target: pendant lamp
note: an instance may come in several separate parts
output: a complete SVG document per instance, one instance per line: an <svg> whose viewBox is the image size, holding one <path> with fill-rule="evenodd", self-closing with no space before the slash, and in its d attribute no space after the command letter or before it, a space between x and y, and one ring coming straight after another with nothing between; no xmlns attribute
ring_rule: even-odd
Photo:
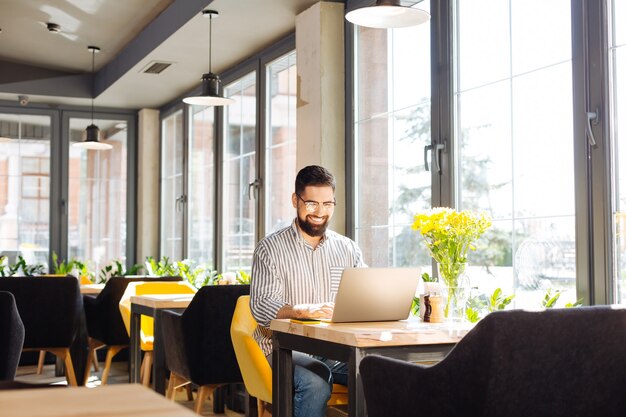
<svg viewBox="0 0 626 417"><path fill-rule="evenodd" d="M88 50L92 53L92 66L91 111L91 124L86 129L86 136L84 141L75 143L71 146L78 148L92 150L109 150L113 147L111 144L100 142L99 137L100 132L98 127L93 123L94 115L95 78L95 54L99 52L100 48L96 46L88 46Z"/></svg>
<svg viewBox="0 0 626 417"><path fill-rule="evenodd" d="M375 5L360 8L350 11L345 16L347 20L356 25L374 28L398 28L414 26L427 22L430 18L430 14L421 9L401 5L399 0L377 0Z"/></svg>
<svg viewBox="0 0 626 417"><path fill-rule="evenodd" d="M216 10L202 10L202 15L209 18L209 71L203 75L201 79L202 83L202 90L200 96L192 96L184 98L183 101L188 104L208 106L222 106L232 104L236 100L229 98L222 97L221 85L221 81L218 75L211 72L211 52L212 18L218 18L219 14Z"/></svg>

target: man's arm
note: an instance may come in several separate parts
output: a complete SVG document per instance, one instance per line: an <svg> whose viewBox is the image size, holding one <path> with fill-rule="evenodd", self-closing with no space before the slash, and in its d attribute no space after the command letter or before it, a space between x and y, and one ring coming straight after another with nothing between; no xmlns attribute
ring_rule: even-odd
<svg viewBox="0 0 626 417"><path fill-rule="evenodd" d="M276 273L276 269L265 247L260 243L255 249L253 257L252 273L250 293L250 304L252 315L260 326L268 327L272 319L277 318L277 314L285 305L283 298L284 284L281 277Z"/></svg>

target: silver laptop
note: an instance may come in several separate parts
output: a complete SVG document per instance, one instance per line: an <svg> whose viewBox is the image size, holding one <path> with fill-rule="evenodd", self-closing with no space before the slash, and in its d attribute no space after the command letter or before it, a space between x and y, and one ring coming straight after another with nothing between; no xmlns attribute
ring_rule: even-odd
<svg viewBox="0 0 626 417"><path fill-rule="evenodd" d="M408 318L410 310L420 277L420 268L347 268L343 271L337 294L335 298L335 306L331 322L339 322L394 321Z"/></svg>

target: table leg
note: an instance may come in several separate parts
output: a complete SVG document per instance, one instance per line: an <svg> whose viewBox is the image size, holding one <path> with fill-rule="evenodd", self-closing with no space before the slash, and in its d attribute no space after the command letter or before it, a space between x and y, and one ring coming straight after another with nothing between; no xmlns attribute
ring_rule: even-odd
<svg viewBox="0 0 626 417"><path fill-rule="evenodd" d="M166 383L167 369L165 355L165 350L163 344L163 336L159 317L163 310L159 310L155 311L154 318L154 334L153 351L154 357L152 374L154 383L154 390L164 396L166 389Z"/></svg>
<svg viewBox="0 0 626 417"><path fill-rule="evenodd" d="M356 348L351 351L348 363L348 397L348 408L350 417L367 417L363 387L359 369L359 366L361 361L365 355L360 349Z"/></svg>
<svg viewBox="0 0 626 417"><path fill-rule="evenodd" d="M129 375L130 383L140 383L140 371L141 357L140 340L141 318L140 314L133 312L132 304L131 306L130 326L129 361L130 368Z"/></svg>
<svg viewBox="0 0 626 417"><path fill-rule="evenodd" d="M288 349L281 348L275 337L273 340L272 369L272 386L272 398L273 416L278 417L292 417L293 411L293 374L292 351Z"/></svg>

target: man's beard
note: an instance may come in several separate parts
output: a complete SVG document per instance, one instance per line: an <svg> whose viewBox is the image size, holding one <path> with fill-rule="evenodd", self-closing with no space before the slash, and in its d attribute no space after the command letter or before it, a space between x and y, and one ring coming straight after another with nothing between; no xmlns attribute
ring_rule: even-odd
<svg viewBox="0 0 626 417"><path fill-rule="evenodd" d="M298 225L303 232L312 237L318 237L323 236L328 226L329 219L328 216L325 216L325 221L320 224L313 224L308 221L308 215L303 219L299 216L297 217Z"/></svg>

